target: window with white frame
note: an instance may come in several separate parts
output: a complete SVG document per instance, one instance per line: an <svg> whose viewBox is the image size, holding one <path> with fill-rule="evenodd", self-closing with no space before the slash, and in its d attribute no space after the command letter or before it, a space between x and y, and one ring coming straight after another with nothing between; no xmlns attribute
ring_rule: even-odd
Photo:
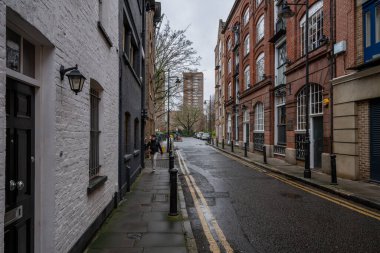
<svg viewBox="0 0 380 253"><path fill-rule="evenodd" d="M309 89L309 111L311 116L323 114L323 108L322 103L323 99L322 90L322 86L321 86L317 84L310 84ZM306 87L304 87L297 96L297 130L305 130L306 128Z"/></svg>
<svg viewBox="0 0 380 253"><path fill-rule="evenodd" d="M244 110L243 119L243 142L246 143L249 141L249 123L250 121L249 110Z"/></svg>
<svg viewBox="0 0 380 253"><path fill-rule="evenodd" d="M256 104L255 109L255 128L254 128L256 132L260 132L264 131L264 108L263 103L260 102Z"/></svg>
<svg viewBox="0 0 380 253"><path fill-rule="evenodd" d="M264 68L265 60L264 53L261 53L258 57L256 61L256 81L259 82L263 80L264 80L264 75L265 73Z"/></svg>
<svg viewBox="0 0 380 253"><path fill-rule="evenodd" d="M249 22L249 7L247 7L244 13L243 20L243 25L246 26Z"/></svg>
<svg viewBox="0 0 380 253"><path fill-rule="evenodd" d="M232 97L232 88L231 81L228 85L228 92L227 90L228 94L226 95L228 95L228 99L231 99Z"/></svg>
<svg viewBox="0 0 380 253"><path fill-rule="evenodd" d="M250 51L250 38L249 34L245 37L244 42L244 56L248 55Z"/></svg>
<svg viewBox="0 0 380 253"><path fill-rule="evenodd" d="M323 107L322 103L323 99L322 90L323 92L322 86L321 86L317 84L311 84L310 87L310 115L314 115L323 114Z"/></svg>
<svg viewBox="0 0 380 253"><path fill-rule="evenodd" d="M248 65L244 70L244 83L245 89L249 89L250 87L250 66Z"/></svg>
<svg viewBox="0 0 380 253"><path fill-rule="evenodd" d="M231 73L232 70L231 59L232 58L228 59L228 73Z"/></svg>
<svg viewBox="0 0 380 253"><path fill-rule="evenodd" d="M257 7L261 4L262 0L256 0L256 7Z"/></svg>
<svg viewBox="0 0 380 253"><path fill-rule="evenodd" d="M323 2L324 1L320 0L312 6L309 10L309 24L308 39L309 47L308 51L312 51L320 46L320 42L319 41L323 34ZM306 51L306 47L305 43L306 39L306 35L305 31L306 27L306 15L304 15L300 22L301 44L301 55L304 55Z"/></svg>
<svg viewBox="0 0 380 253"><path fill-rule="evenodd" d="M229 52L230 51L232 46L232 42L230 38L228 38L227 43L227 51Z"/></svg>
<svg viewBox="0 0 380 253"><path fill-rule="evenodd" d="M256 42L259 42L262 38L263 40L265 30L264 17L264 15L262 15L259 19L259 20L256 27Z"/></svg>

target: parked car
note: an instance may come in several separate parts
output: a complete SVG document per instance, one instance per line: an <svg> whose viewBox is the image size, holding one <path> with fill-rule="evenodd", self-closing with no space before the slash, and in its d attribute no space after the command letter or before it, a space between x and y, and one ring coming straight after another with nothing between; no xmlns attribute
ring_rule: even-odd
<svg viewBox="0 0 380 253"><path fill-rule="evenodd" d="M197 138L200 139L201 139L201 138L203 134L203 132L198 132L197 134Z"/></svg>
<svg viewBox="0 0 380 253"><path fill-rule="evenodd" d="M210 134L208 133L203 133L201 139L204 140L209 140L210 138Z"/></svg>

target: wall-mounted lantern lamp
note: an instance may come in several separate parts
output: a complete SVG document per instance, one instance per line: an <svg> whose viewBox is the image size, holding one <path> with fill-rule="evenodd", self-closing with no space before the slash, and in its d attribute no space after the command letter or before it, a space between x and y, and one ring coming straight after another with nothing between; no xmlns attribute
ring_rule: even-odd
<svg viewBox="0 0 380 253"><path fill-rule="evenodd" d="M65 69L63 65L61 65L60 70L61 81L65 80L64 79L65 73L69 71L71 72L67 74L66 75L68 78L71 90L77 95L77 93L82 91L84 83L86 79L80 72L78 69L78 65L75 65L75 67L73 67Z"/></svg>

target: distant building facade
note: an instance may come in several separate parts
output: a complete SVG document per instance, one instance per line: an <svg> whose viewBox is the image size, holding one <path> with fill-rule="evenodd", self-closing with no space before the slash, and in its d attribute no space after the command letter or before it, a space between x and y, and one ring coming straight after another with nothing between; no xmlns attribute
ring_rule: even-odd
<svg viewBox="0 0 380 253"><path fill-rule="evenodd" d="M188 73L183 73L183 104L188 106L195 107L202 109L203 109L204 98L203 94L204 86L204 76L202 72L186 72Z"/></svg>
<svg viewBox="0 0 380 253"><path fill-rule="evenodd" d="M218 36L217 40L217 44L214 51L215 53L215 89L214 100L215 122L215 133L218 140L220 143L225 137L225 109L224 105L225 99L225 91L224 68L225 57L224 48L224 35L222 32L224 28L225 24L222 20L219 20Z"/></svg>

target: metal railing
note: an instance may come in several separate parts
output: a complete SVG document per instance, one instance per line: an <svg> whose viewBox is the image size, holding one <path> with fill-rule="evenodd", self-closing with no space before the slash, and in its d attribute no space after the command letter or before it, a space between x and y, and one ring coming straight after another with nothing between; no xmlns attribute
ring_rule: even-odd
<svg viewBox="0 0 380 253"><path fill-rule="evenodd" d="M306 138L306 134L296 134L295 137L296 156L296 159L301 160L305 160L305 156Z"/></svg>
<svg viewBox="0 0 380 253"><path fill-rule="evenodd" d="M264 143L264 133L254 133L254 149L259 151L263 151Z"/></svg>

